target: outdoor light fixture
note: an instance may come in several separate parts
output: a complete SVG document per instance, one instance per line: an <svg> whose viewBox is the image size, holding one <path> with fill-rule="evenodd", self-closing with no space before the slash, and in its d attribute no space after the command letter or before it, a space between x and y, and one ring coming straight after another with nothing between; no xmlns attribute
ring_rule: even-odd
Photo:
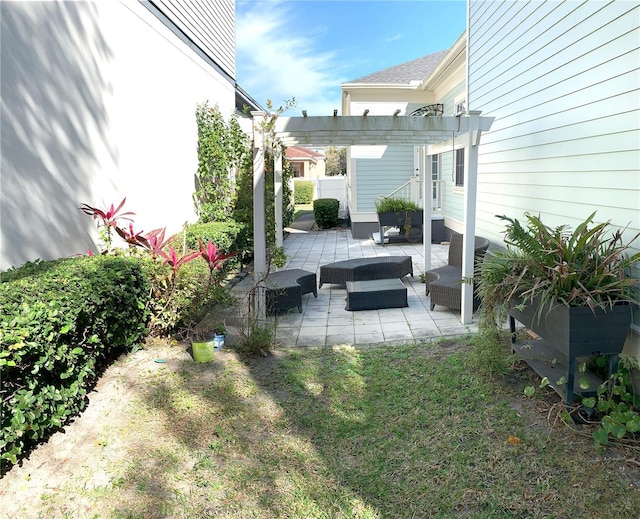
<svg viewBox="0 0 640 519"><path fill-rule="evenodd" d="M399 114L401 110L400 109L396 109L393 115L394 117L399 115Z"/></svg>
<svg viewBox="0 0 640 519"><path fill-rule="evenodd" d="M434 115L443 116L444 108L443 104L429 104L431 105L426 105L415 110L408 115L413 116L429 116Z"/></svg>
<svg viewBox="0 0 640 519"><path fill-rule="evenodd" d="M304 118L305 117L306 119L307 115L307 111L306 110L302 110L302 114Z"/></svg>
<svg viewBox="0 0 640 519"><path fill-rule="evenodd" d="M367 117L366 116L368 115L369 111L369 109L365 109L364 114L363 112L363 116Z"/></svg>
<svg viewBox="0 0 640 519"><path fill-rule="evenodd" d="M338 111L339 110L335 109L333 111L333 115L335 118L338 114Z"/></svg>

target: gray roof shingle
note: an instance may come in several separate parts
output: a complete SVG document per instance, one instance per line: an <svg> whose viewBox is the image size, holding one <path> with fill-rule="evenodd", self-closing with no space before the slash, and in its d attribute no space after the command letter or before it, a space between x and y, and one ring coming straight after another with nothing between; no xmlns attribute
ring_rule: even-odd
<svg viewBox="0 0 640 519"><path fill-rule="evenodd" d="M372 83L395 84L408 84L412 81L416 80L421 81L429 77L430 75L448 52L448 50L443 50L423 57L378 71L348 82L349 83Z"/></svg>

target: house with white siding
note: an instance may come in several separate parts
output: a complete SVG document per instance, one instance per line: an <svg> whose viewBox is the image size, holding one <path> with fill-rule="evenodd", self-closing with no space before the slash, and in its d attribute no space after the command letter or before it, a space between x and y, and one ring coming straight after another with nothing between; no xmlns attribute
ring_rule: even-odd
<svg viewBox="0 0 640 519"><path fill-rule="evenodd" d="M494 215L501 214L521 218L524 212L538 213L546 224L575 226L595 211L597 222L610 221L617 228L627 228L626 236L631 237L640 230L640 6L637 2L603 1L575 2L496 2L485 0L470 0L468 17L468 107L496 117L491 129L483 135L478 159L477 212L477 233L501 243L503 225ZM626 349L640 354L640 311L635 307L633 330ZM640 278L640 264L632 274Z"/></svg>
<svg viewBox="0 0 640 519"><path fill-rule="evenodd" d="M2 143L1 149L2 189L0 193L0 271L39 258L46 260L93 251L97 239L94 222L77 208L83 203L104 207L127 198L126 209L135 212L136 228L145 232L165 225L170 233L179 230L185 221L195 221L192 197L197 166L195 109L205 100L230 116L239 104L252 106L253 101L235 82L235 0L218 0L213 3L188 2L184 0L122 0L105 2L0 2L0 45L2 49L0 80Z"/></svg>
<svg viewBox="0 0 640 519"><path fill-rule="evenodd" d="M464 103L466 42L464 34L450 49L431 54L418 59L379 71L341 85L343 115L409 115L424 116L424 107L432 107L432 116L454 114L460 105ZM351 146L348 151L347 176L348 206L353 236L357 238L366 238L379 229L374 203L382 196L403 196L412 199L422 206L422 183L425 174L432 175L434 188L432 195L432 210L438 219L442 218L443 199L446 195L443 183L445 172L452 168L452 155L440 154L427 163L424 146ZM451 149L453 142L445 142L442 149Z"/></svg>
<svg viewBox="0 0 640 519"><path fill-rule="evenodd" d="M609 221L617 228L627 228L625 234L628 239L640 231L640 5L636 2L609 1L569 2L496 2L489 0L469 0L467 31L448 52L425 56L425 60L437 58L436 64L420 69L420 59L343 84L343 115L364 113L391 115L397 111L408 115L419 106L442 103L444 115L452 115L459 109L481 111L483 116L496 117L490 131L484 133L479 148L476 207L476 233L502 244L503 223L494 216L501 214L522 219L524 212L538 213L546 224L575 226L596 210L596 221ZM390 195L414 175L419 183L427 172L435 181L431 199L433 211L441 211L447 230L463 231L464 213L466 140L458 139L454 131L449 141L410 150L400 147L352 147L348 167L349 207L354 237L366 237L376 230L374 202L380 196ZM636 308L627 350L640 356L640 311ZM631 275L640 278L640 264ZM398 193L417 196L407 189Z"/></svg>

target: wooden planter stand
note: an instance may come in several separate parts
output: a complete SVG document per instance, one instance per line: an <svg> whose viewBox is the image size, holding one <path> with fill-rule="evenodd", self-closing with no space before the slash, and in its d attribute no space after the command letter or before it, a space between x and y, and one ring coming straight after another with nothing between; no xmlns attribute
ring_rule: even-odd
<svg viewBox="0 0 640 519"><path fill-rule="evenodd" d="M576 374L577 360L584 361L594 355L603 355L608 357L608 374L615 372L619 355L624 345L631 322L631 310L628 304L616 305L606 311L597 308L595 314L588 308L575 308L561 305L543 309L539 318L537 312L538 306L534 301L521 310L515 307L509 309L509 319L513 350L534 369L539 376L548 378L551 387L563 397L568 405L572 405L575 393L585 396L595 395L597 389L604 381L589 371ZM515 333L516 328L516 320L542 338L516 345ZM587 383L581 388L580 379Z"/></svg>

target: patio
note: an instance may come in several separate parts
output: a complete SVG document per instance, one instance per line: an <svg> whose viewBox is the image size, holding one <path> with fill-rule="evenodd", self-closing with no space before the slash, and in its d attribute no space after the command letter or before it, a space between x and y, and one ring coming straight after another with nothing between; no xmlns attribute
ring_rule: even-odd
<svg viewBox="0 0 640 519"><path fill-rule="evenodd" d="M427 342L446 336L457 336L477 331L477 320L471 325L461 324L460 313L438 306L433 311L429 311L429 298L425 294L425 284L420 282L420 274L424 272L424 248L422 243L402 243L383 246L375 244L372 240L357 240L352 238L349 229L316 230L311 226L313 219L296 221L287 231L288 235L284 241L284 246L287 257L286 269L301 269L319 274L321 265L343 260L376 256L399 255L411 255L415 276L401 278L407 289L409 307L375 310L345 311L346 288L326 284L318 290L317 300L310 293L302 297L302 314L296 308L287 313L268 318L276 321L276 338L279 347L316 347L348 344L360 346L413 342ZM448 245L432 245L431 268L446 264ZM236 294L246 293L253 284L253 278L249 276L233 288Z"/></svg>

